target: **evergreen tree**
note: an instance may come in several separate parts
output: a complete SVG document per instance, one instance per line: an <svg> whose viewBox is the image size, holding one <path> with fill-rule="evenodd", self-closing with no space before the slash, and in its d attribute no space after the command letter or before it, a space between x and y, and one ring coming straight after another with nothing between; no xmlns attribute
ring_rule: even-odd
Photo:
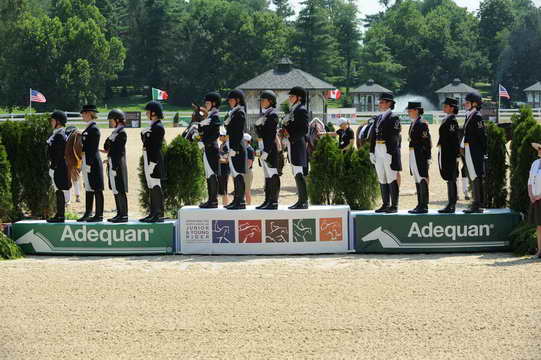
<svg viewBox="0 0 541 360"><path fill-rule="evenodd" d="M278 16L283 19L286 20L293 15L294 15L294 12L291 7L289 3L289 0L272 0L272 2L275 7L275 11Z"/></svg>
<svg viewBox="0 0 541 360"><path fill-rule="evenodd" d="M512 188L512 194L513 196L510 204L511 208L524 214L526 214L530 203L528 192L528 181L530 169L533 162L538 159L537 152L532 148L531 143L534 142L541 143L541 125L536 123L527 133L522 142L519 149L518 160L517 166L511 176L513 181Z"/></svg>
<svg viewBox="0 0 541 360"><path fill-rule="evenodd" d="M498 127L495 123L489 122L487 128L487 152L489 155L486 167L484 194L484 200L486 208L502 208L506 206L508 193L507 188L507 173L508 167L506 159L506 139L504 130Z"/></svg>
<svg viewBox="0 0 541 360"><path fill-rule="evenodd" d="M0 222L6 222L10 218L12 209L11 182L11 168L4 145L2 144L2 140L0 136Z"/></svg>
<svg viewBox="0 0 541 360"><path fill-rule="evenodd" d="M306 0L302 2L303 7L295 24L297 33L293 43L295 50L294 56L295 62L301 69L317 77L328 79L334 75L337 66L342 60L339 55L337 42L333 36L333 29L328 10L324 6L322 0Z"/></svg>

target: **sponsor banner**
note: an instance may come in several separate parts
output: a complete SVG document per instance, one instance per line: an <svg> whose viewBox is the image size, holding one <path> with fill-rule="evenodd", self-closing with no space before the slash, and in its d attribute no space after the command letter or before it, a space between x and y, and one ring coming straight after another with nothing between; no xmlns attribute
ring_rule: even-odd
<svg viewBox="0 0 541 360"><path fill-rule="evenodd" d="M434 212L427 214L408 214L405 210L395 214L377 214L372 211L351 212L355 227L355 251L363 253L408 253L498 251L509 250L508 236L521 220L521 215L508 209L491 209L482 214L466 214L462 213L450 214L441 214Z"/></svg>
<svg viewBox="0 0 541 360"><path fill-rule="evenodd" d="M182 208L179 212L179 231L176 248L178 253L187 254L292 254L315 253L341 253L349 251L349 206L313 206L305 210L288 210L286 206L274 211L262 210L255 210L252 206L245 210L203 209L191 206Z"/></svg>
<svg viewBox="0 0 541 360"><path fill-rule="evenodd" d="M96 254L172 254L173 250L176 221L167 221L163 223L150 224L131 222L122 224L102 223L80 223L73 221L56 224L50 224L44 221L23 221L12 224L12 237L22 248L27 254Z"/></svg>

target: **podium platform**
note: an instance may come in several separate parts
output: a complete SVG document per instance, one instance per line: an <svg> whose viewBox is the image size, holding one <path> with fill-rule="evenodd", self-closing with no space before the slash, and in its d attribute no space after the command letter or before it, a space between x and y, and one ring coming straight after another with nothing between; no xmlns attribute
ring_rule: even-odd
<svg viewBox="0 0 541 360"><path fill-rule="evenodd" d="M433 210L426 214L410 214L405 211L401 211L396 214L377 214L373 211L357 211L351 213L354 231L355 250L359 253L421 253L454 252L509 251L509 243L508 236L522 219L520 214L508 209L490 209L481 214L466 214L459 212L452 214L440 214Z"/></svg>
<svg viewBox="0 0 541 360"><path fill-rule="evenodd" d="M174 250L176 220L169 220L163 223L148 224L135 221L121 224L115 224L106 222L96 223L81 223L72 221L56 224L48 223L42 220L22 221L12 224L12 237L25 253L30 254L96 255L163 254L172 254Z"/></svg>
<svg viewBox="0 0 541 360"><path fill-rule="evenodd" d="M254 206L249 206L244 210L227 210L223 208L213 209L201 209L192 205L179 210L178 214L179 222L176 248L178 253L187 254L302 254L345 253L353 249L349 242L349 206L312 206L305 210L288 210L285 206L275 210L256 210Z"/></svg>

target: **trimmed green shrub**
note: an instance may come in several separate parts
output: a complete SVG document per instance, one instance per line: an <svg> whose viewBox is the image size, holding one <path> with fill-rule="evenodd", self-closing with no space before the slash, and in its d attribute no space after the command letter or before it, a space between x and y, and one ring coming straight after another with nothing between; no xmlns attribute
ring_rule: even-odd
<svg viewBox="0 0 541 360"><path fill-rule="evenodd" d="M338 183L343 165L343 158L341 150L338 148L337 141L331 136L325 135L318 140L315 150L311 155L310 166L310 172L307 181L310 203L314 205L329 205L334 203L340 196L338 189Z"/></svg>
<svg viewBox="0 0 541 360"><path fill-rule="evenodd" d="M43 218L50 216L53 209L53 189L51 186L51 180L48 174L49 167L46 141L52 131L48 119L48 115L29 115L23 123L19 157L20 164L18 165L19 179L22 185L22 195L25 205L32 217Z"/></svg>
<svg viewBox="0 0 541 360"><path fill-rule="evenodd" d="M521 256L528 255L534 255L537 249L537 244L536 227L527 223L524 223L513 230L509 236L511 249L515 255Z"/></svg>
<svg viewBox="0 0 541 360"><path fill-rule="evenodd" d="M52 210L52 192L51 183L48 173L48 160L46 139L50 136L51 130L47 115L27 115L26 120L14 122L8 121L0 125L0 131L11 167L11 192L13 208L11 219L16 220L21 219L27 210L33 218L44 218L49 216Z"/></svg>
<svg viewBox="0 0 541 360"><path fill-rule="evenodd" d="M531 142L541 142L541 125L535 124L527 133L527 134L523 139L522 143L518 151L517 164L511 175L512 196L510 203L510 207L515 210L524 213L527 211L530 201L529 199L527 183L532 162L538 158L537 153L531 146Z"/></svg>
<svg viewBox="0 0 541 360"><path fill-rule="evenodd" d="M513 123L513 137L511 142L510 169L510 193L509 206L514 209L517 209L521 207L520 201L523 201L523 194L525 190L522 186L523 184L519 170L517 173L518 159L522 143L529 130L537 124L533 116L531 108L526 106L520 108L520 114L516 115L513 115L512 119Z"/></svg>
<svg viewBox="0 0 541 360"><path fill-rule="evenodd" d="M2 232L0 232L0 259L15 259L23 257L23 253L19 246L11 239Z"/></svg>
<svg viewBox="0 0 541 360"><path fill-rule="evenodd" d="M22 134L21 127L22 129L22 121L7 121L0 124L0 135L7 154L7 158L10 164L10 168L11 188L10 186L11 202L12 205L10 218L13 220L17 220L23 218L23 210L22 187L19 177L19 173L18 169L19 161L20 138Z"/></svg>
<svg viewBox="0 0 541 360"><path fill-rule="evenodd" d="M486 165L487 171L485 175L484 198L486 208L502 208L506 206L508 193L507 188L507 172L508 166L506 160L506 138L504 130L498 127L495 123L489 122L487 126L487 144L488 160Z"/></svg>
<svg viewBox="0 0 541 360"><path fill-rule="evenodd" d="M512 116L513 132L513 138L511 143L511 147L510 164L511 171L513 171L516 166L519 149L523 139L526 135L528 131L532 127L537 123L533 116L532 108L529 106L522 106L520 109L520 113Z"/></svg>
<svg viewBox="0 0 541 360"><path fill-rule="evenodd" d="M168 179L166 188L165 205L167 212L176 215L176 211L184 205L193 205L197 203L202 199L205 189L205 182L204 167L202 157L202 153L195 142L191 142L178 135L169 145L165 152L165 161Z"/></svg>
<svg viewBox="0 0 541 360"><path fill-rule="evenodd" d="M8 220L12 214L12 207L11 184L11 169L10 165L5 148L2 143L1 138L0 139L0 222L4 222Z"/></svg>
<svg viewBox="0 0 541 360"><path fill-rule="evenodd" d="M369 154L369 145L367 144L358 150L352 148L343 154L343 168L341 175L337 184L340 192L345 201L352 210L368 210L374 208L375 200L379 193L379 185L376 173L374 168L370 161Z"/></svg>

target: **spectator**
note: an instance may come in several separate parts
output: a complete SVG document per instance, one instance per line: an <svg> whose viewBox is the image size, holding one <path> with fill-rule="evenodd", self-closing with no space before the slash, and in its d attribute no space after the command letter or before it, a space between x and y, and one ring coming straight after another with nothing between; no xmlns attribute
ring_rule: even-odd
<svg viewBox="0 0 541 360"><path fill-rule="evenodd" d="M528 222L536 226L537 234L537 251L535 255L536 257L541 258L541 160L537 159L532 164L528 181L528 192L530 200L531 201L528 213ZM532 147L537 151L539 157L541 157L541 144L535 143L531 143Z"/></svg>
<svg viewBox="0 0 541 360"><path fill-rule="evenodd" d="M222 196L222 204L226 206L229 202L227 189L228 187L228 180L230 175L229 158L228 160L229 149L227 143L226 130L222 127L220 130L219 139L220 143L219 150L219 157L220 155L219 163L220 163L218 179L218 194Z"/></svg>

